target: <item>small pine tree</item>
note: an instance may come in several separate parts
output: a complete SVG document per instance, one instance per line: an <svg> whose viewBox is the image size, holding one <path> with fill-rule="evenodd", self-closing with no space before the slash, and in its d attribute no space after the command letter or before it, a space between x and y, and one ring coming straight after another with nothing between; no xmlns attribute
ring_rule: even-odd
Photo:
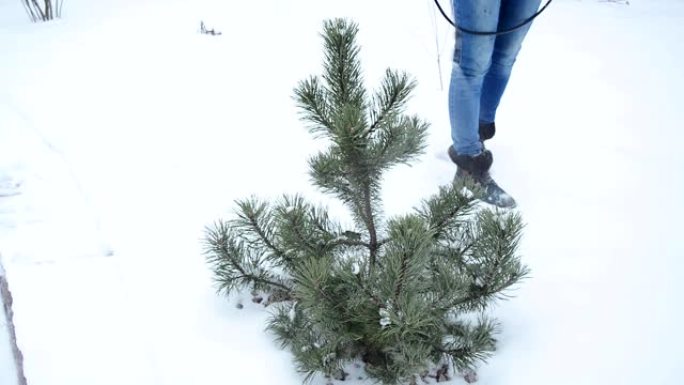
<svg viewBox="0 0 684 385"><path fill-rule="evenodd" d="M42 0L40 3L36 0L21 0L24 7L32 22L49 21L61 17L61 13L63 5L63 0Z"/></svg>
<svg viewBox="0 0 684 385"><path fill-rule="evenodd" d="M291 350L299 370L310 376L317 372L344 379L344 365L361 359L369 376L387 385L416 380L414 376L449 360L459 370L469 369L495 351L496 322L479 313L528 272L515 254L522 228L519 216L478 209L477 193L467 194L462 183L444 187L413 213L391 219L383 219L380 194L382 174L396 164L408 163L422 153L428 125L417 117L404 114L405 104L415 84L405 73L387 70L380 89L370 97L364 88L356 44L357 24L339 19L324 22L325 59L323 76L302 81L295 90L296 100L312 132L331 141L328 149L310 159L311 177L316 186L340 199L352 213L354 227L346 229L327 215L326 210L305 201L301 196L287 196L273 203L253 198L239 201L236 219L214 223L206 232L207 257L221 292L228 293L244 288L269 293L279 305L268 325L280 343Z"/></svg>

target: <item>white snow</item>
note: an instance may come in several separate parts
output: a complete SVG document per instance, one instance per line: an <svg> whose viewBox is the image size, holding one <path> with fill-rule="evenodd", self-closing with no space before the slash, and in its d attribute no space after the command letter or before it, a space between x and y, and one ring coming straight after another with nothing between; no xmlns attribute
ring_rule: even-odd
<svg viewBox="0 0 684 385"><path fill-rule="evenodd" d="M296 302L292 304L290 309L288 313L288 318L289 316L290 321L294 322L294 321L296 317Z"/></svg>
<svg viewBox="0 0 684 385"><path fill-rule="evenodd" d="M390 317L390 312L383 308L382 307L379 311L380 318L379 323L380 324L382 328L384 328L388 326L392 323Z"/></svg>
<svg viewBox="0 0 684 385"><path fill-rule="evenodd" d="M352 272L354 275L358 275L360 272L360 266L358 262L354 262L352 265Z"/></svg>
<svg viewBox="0 0 684 385"><path fill-rule="evenodd" d="M350 17L360 23L363 65L369 85L377 85L387 65L410 72L420 83L408 108L432 123L429 152L415 166L398 168L387 175L384 193L387 213L404 213L451 179L454 169L443 157L449 138L446 104L452 33L430 1L348 0L249 1L171 0L65 1L62 20L31 25L18 0L0 2L0 251L12 286L17 337L24 356L29 385L300 384L303 377L296 373L290 357L263 331L268 312L248 299L217 296L201 252L203 227L232 213L234 200L254 195L266 198L301 192L313 201L331 205L332 216L345 215L340 205L310 187L306 159L324 143L313 140L298 118L291 91L298 81L319 72L322 56L319 34L323 18ZM684 363L684 312L680 295L684 288L684 248L678 225L684 211L684 163L680 149L684 134L680 117L684 83L684 3L677 0L631 0L629 5L591 0L557 0L532 26L497 118L497 136L489 145L495 156L494 176L514 197L527 225L520 251L534 275L520 286L515 297L494 310L503 325L496 356L478 371L480 384L535 385L679 384ZM200 21L223 34L211 36L199 34ZM347 383L367 384L355 375Z"/></svg>

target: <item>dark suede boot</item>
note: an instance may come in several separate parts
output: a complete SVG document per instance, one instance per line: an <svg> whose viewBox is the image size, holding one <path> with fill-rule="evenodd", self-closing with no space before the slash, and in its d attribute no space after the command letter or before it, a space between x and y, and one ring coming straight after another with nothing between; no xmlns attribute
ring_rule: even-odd
<svg viewBox="0 0 684 385"><path fill-rule="evenodd" d="M484 149L479 155L473 156L463 155L459 155L454 148L450 145L448 152L450 159L457 165L456 180L468 177L472 178L474 182L478 184L484 188L485 195L482 199L486 202L504 208L511 208L516 206L515 200L509 195L494 181L489 172L493 162L493 157L491 151Z"/></svg>
<svg viewBox="0 0 684 385"><path fill-rule="evenodd" d="M481 122L479 124L479 133L480 141L483 142L487 140L492 139L494 136L496 131L496 127L494 122L489 123Z"/></svg>

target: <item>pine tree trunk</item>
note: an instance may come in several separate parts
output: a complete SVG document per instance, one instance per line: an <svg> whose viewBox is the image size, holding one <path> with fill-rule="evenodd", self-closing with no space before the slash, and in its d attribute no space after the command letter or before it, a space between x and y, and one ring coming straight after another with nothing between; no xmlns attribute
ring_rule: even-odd
<svg viewBox="0 0 684 385"><path fill-rule="evenodd" d="M369 238L370 259L369 268L369 274L373 272L375 267L378 249L378 245L377 232L375 225L374 215L372 209L370 186L367 183L364 187L364 208L366 219L366 223L368 228L370 240Z"/></svg>

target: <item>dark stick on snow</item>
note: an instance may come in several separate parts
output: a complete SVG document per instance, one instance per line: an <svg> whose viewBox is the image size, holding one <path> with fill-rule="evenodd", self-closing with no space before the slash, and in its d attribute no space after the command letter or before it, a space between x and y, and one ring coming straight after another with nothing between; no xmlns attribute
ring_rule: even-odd
<svg viewBox="0 0 684 385"><path fill-rule="evenodd" d="M218 36L216 35L221 35L222 33L213 29L208 30L205 26L204 22L202 21L201 20L200 32L203 34L211 35Z"/></svg>
<svg viewBox="0 0 684 385"><path fill-rule="evenodd" d="M16 336L13 320L12 303L13 300L9 288L2 265L0 263L0 296L2 297L3 309L3 314L0 316L5 318L9 335L14 361L17 377L18 385L27 385L27 381L23 369L23 356L17 345Z"/></svg>

